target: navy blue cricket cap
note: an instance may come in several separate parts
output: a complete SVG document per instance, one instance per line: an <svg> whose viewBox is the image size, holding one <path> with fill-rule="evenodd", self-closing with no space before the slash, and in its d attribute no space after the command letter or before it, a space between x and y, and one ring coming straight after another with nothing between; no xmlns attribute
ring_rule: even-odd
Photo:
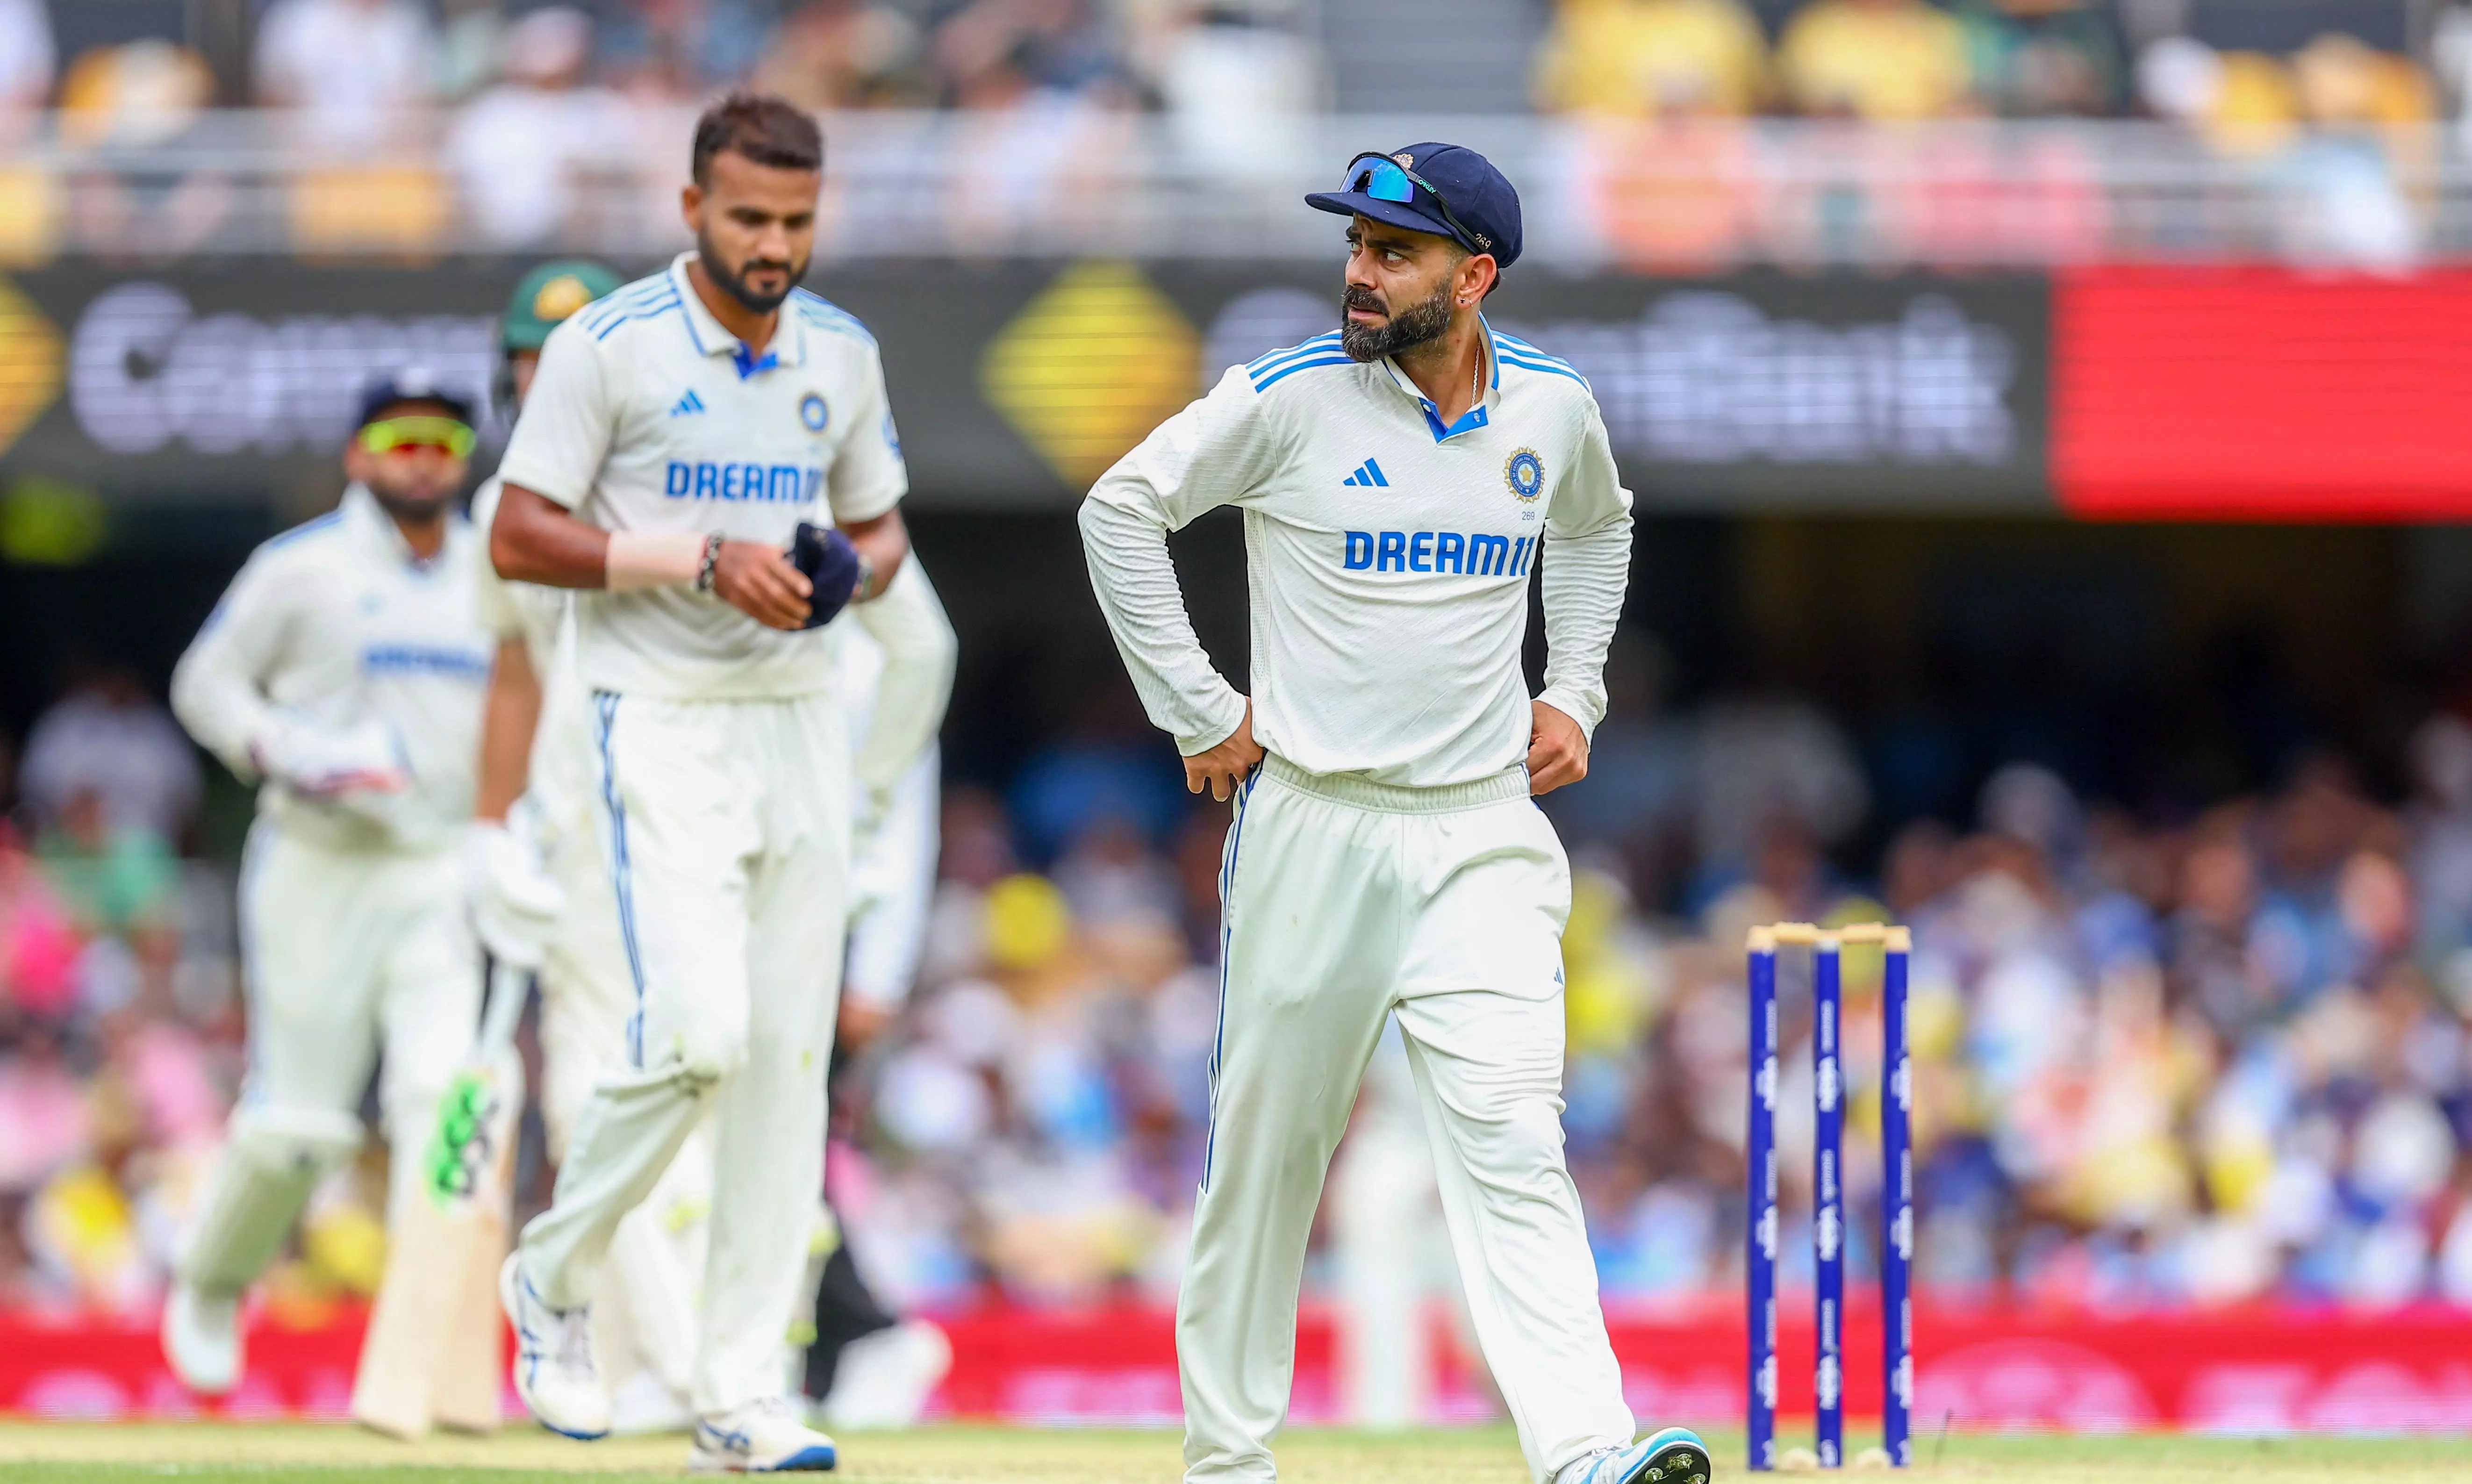
<svg viewBox="0 0 2472 1484"><path fill-rule="evenodd" d="M407 403L433 403L449 409L459 420L470 426L474 421L474 405L467 395L447 386L424 366L407 366L377 376L363 389L355 427L366 427L392 407Z"/></svg>
<svg viewBox="0 0 2472 1484"><path fill-rule="evenodd" d="M1388 200L1346 186L1359 183L1366 156L1350 162L1342 190L1306 194L1306 204L1340 216L1360 214L1399 227L1452 237L1474 253L1488 253L1506 270L1519 257L1523 244L1520 204L1513 185L1486 157L1472 149L1438 142L1411 144L1387 156L1422 187L1412 190L1406 202Z"/></svg>

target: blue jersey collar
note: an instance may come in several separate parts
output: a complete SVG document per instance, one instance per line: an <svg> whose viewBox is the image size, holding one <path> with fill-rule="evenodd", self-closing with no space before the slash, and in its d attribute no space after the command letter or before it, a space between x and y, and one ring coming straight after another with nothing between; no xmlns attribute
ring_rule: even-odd
<svg viewBox="0 0 2472 1484"><path fill-rule="evenodd" d="M1480 312L1480 325L1483 332L1482 353L1487 358L1488 377L1486 394L1455 421L1445 424L1439 416L1438 405L1425 395L1391 358L1386 357L1382 363L1396 387L1416 402L1437 443L1486 426L1489 419L1489 408L1498 402L1500 395L1500 362L1489 324Z"/></svg>

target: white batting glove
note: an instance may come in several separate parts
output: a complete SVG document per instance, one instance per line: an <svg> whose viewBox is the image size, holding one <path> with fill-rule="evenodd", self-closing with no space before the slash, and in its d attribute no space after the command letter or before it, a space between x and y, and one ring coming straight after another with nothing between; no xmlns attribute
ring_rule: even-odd
<svg viewBox="0 0 2472 1484"><path fill-rule="evenodd" d="M322 802L337 801L355 794L398 794L408 787L412 778L399 739L392 729L382 721L368 719L340 727L323 727L299 720L287 720L259 738L251 747L252 758L260 772L305 797Z"/></svg>
<svg viewBox="0 0 2472 1484"><path fill-rule="evenodd" d="M505 823L474 821L467 835L467 889L475 932L494 959L520 969L537 970L566 904L563 892L550 873L538 837L537 817L528 800L518 800Z"/></svg>

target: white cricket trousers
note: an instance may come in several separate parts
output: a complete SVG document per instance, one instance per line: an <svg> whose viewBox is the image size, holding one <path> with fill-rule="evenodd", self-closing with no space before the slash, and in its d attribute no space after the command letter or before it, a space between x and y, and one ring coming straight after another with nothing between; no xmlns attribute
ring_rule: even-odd
<svg viewBox="0 0 2472 1484"><path fill-rule="evenodd" d="M379 1104L391 1153L390 1218L416 1194L438 1099L473 1043L482 993L481 956L467 925L459 850L376 850L332 847L261 816L245 848L238 905L247 988L249 1068L227 1138L180 1260L182 1277L207 1293L236 1293L254 1281L277 1250L321 1175L349 1158L362 1142L359 1110L383 1041Z"/></svg>
<svg viewBox="0 0 2472 1484"><path fill-rule="evenodd" d="M564 898L563 911L546 944L538 976L543 1064L539 1099L552 1160L562 1162L576 1122L604 1070L630 1065L630 1028L636 1009L635 990L616 907L611 871L596 821L604 813L593 702L563 655L547 685L526 791L544 822L548 865Z"/></svg>
<svg viewBox="0 0 2472 1484"><path fill-rule="evenodd" d="M602 804L598 824L636 1003L628 1026L626 1064L602 1075L575 1124L552 1208L525 1227L520 1245L525 1273L548 1304L566 1309L591 1301L613 1233L668 1168L709 1103L715 1115L714 1191L691 1400L700 1413L719 1413L783 1391L781 1350L802 1275L823 1167L824 1097L846 913L850 780L842 708L828 696L681 702L597 693L593 702Z"/></svg>
<svg viewBox="0 0 2472 1484"><path fill-rule="evenodd" d="M1531 1472L1540 1481L1591 1449L1630 1442L1633 1426L1604 1322L1579 1200L1564 1161L1560 1089L1565 1040L1559 941L1570 904L1567 858L1518 770L1471 784L1414 790L1306 773L1272 755L1240 792L1223 865L1223 988L1203 1173L1177 1320L1189 1481L1275 1479L1269 1445L1290 1403L1297 1301L1307 1240L1326 1173L1386 1017L1396 1013L1432 1149L1444 1214L1481 1349L1512 1415Z"/></svg>
<svg viewBox="0 0 2472 1484"><path fill-rule="evenodd" d="M602 807L591 697L569 673L554 679L536 737L527 792L548 820L548 857L565 904L539 969L541 1068L539 1100L551 1159L561 1165L594 1086L610 1070L630 1070L635 993L609 871L594 822ZM612 1234L593 1298L595 1349L603 1373L615 1389L645 1369L682 1399L692 1391L696 1335L696 1276L702 1262L701 1222L711 1195L710 1138L693 1136L644 1201L622 1220ZM669 1223L683 1208L694 1210L697 1233L692 1257Z"/></svg>

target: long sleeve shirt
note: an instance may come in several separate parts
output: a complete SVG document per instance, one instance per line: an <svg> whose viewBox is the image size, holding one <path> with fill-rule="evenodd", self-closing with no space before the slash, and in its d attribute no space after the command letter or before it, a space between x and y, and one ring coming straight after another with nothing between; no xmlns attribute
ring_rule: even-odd
<svg viewBox="0 0 2472 1484"><path fill-rule="evenodd" d="M868 794L853 849L851 934L844 970L844 998L887 1010L905 1000L922 954L937 877L940 757L936 739L949 698L959 645L926 573L914 553L881 597L848 610L831 626L838 641L838 685L849 710L858 779Z"/></svg>
<svg viewBox="0 0 2472 1484"><path fill-rule="evenodd" d="M335 511L265 541L249 559L174 671L173 709L189 732L246 779L258 777L260 748L283 729L341 731L374 722L391 730L411 781L385 828L359 813L267 779L259 794L259 812L308 837L338 848L437 849L456 842L471 814L481 710L494 647L475 613L473 576L477 535L462 517L451 517L443 548L432 559L418 558L370 493L354 485Z"/></svg>
<svg viewBox="0 0 2472 1484"><path fill-rule="evenodd" d="M1243 721L1246 701L1211 664L1188 618L1165 538L1216 507L1243 511L1249 571L1252 729L1258 744L1304 770L1413 787L1470 782L1523 765L1533 724L1521 657L1528 625L1528 585L1541 554L1549 658L1541 699L1592 731L1605 708L1602 668L1627 588L1632 519L1593 393L1569 365L1487 328L1484 396L1451 425L1391 361L1353 362L1333 333L1230 370L1208 395L1167 420L1096 483L1080 517L1093 586L1149 717L1189 755L1223 742Z"/></svg>
<svg viewBox="0 0 2472 1484"><path fill-rule="evenodd" d="M841 640L841 682L855 724L851 733L855 776L862 786L881 796L895 788L922 754L934 747L950 700L958 656L958 639L936 592L915 553L900 565L885 591L869 602L849 606L832 626Z"/></svg>

